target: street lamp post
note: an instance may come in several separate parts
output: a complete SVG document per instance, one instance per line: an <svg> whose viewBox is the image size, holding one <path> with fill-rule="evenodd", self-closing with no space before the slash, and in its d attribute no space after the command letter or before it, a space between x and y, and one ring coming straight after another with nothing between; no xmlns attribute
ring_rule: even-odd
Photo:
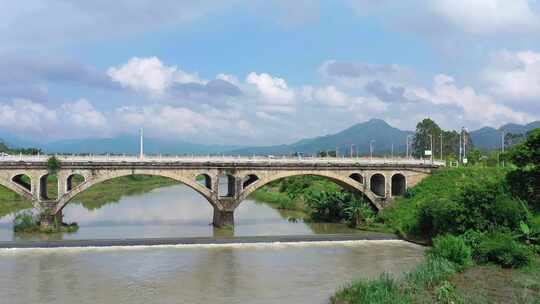
<svg viewBox="0 0 540 304"><path fill-rule="evenodd" d="M433 135L431 134L429 134L430 140L430 157L432 164L433 162Z"/></svg>
<svg viewBox="0 0 540 304"><path fill-rule="evenodd" d="M370 140L370 160L372 160L373 156L374 145L372 144L376 141L374 140Z"/></svg>
<svg viewBox="0 0 540 304"><path fill-rule="evenodd" d="M443 133L441 130L440 137L440 158L442 162L443 159Z"/></svg>

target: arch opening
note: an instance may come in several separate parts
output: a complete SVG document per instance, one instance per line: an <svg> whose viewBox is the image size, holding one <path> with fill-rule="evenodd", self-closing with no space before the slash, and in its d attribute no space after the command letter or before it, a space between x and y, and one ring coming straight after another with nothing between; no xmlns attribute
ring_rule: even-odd
<svg viewBox="0 0 540 304"><path fill-rule="evenodd" d="M212 181L211 177L207 174L204 174L204 173L197 176L196 179L197 182L205 187L210 190L212 189Z"/></svg>
<svg viewBox="0 0 540 304"><path fill-rule="evenodd" d="M46 174L42 176L41 175L39 182L40 186L39 189L39 193L42 200L57 200L58 198L58 180L56 175L52 174Z"/></svg>
<svg viewBox="0 0 540 304"><path fill-rule="evenodd" d="M370 179L370 188L372 192L378 196L383 197L385 196L385 177L381 174L377 173L377 174L372 175Z"/></svg>
<svg viewBox="0 0 540 304"><path fill-rule="evenodd" d="M349 177L354 180L358 182L359 183L363 184L364 183L362 175L358 173L354 173L349 176Z"/></svg>
<svg viewBox="0 0 540 304"><path fill-rule="evenodd" d="M18 174L20 175L15 175L12 179L13 182L18 185L22 187L28 191L29 192L31 192L31 178L28 176L24 174Z"/></svg>
<svg viewBox="0 0 540 304"><path fill-rule="evenodd" d="M235 178L233 175L227 174L223 174L219 176L218 181L219 185L218 186L218 193L219 197L234 197L236 190Z"/></svg>
<svg viewBox="0 0 540 304"><path fill-rule="evenodd" d="M288 192L290 198L294 198L304 189L313 185L315 192L320 192L325 186L317 183L322 180L327 180L339 187L350 192L351 194L358 195L365 198L367 202L369 202L375 210L380 210L382 209L377 196L368 189L354 181L352 181L345 176L336 176L316 173L296 172L286 172L288 173L279 174L272 177L262 180L251 187L249 187L241 193L240 198L237 204L241 204L242 201L256 191L264 187L279 188L281 192ZM298 179L295 177L307 177L302 179Z"/></svg>
<svg viewBox="0 0 540 304"><path fill-rule="evenodd" d="M78 174L73 174L69 176L66 181L66 191L70 191L81 184L85 181L85 179L82 175Z"/></svg>
<svg viewBox="0 0 540 304"><path fill-rule="evenodd" d="M57 213L65 208L70 202L75 201L83 205L86 209L91 210L98 209L108 204L117 202L126 196L142 194L148 192L157 188L181 184L185 185L198 193L208 201L211 205L215 205L206 191L207 189L196 181L179 179L175 177L171 176L155 174L142 174L122 174L114 176L102 177L98 177L95 179L88 180L79 187L74 187L72 191L66 193L60 199L60 203L57 208Z"/></svg>
<svg viewBox="0 0 540 304"><path fill-rule="evenodd" d="M401 196L405 194L406 190L406 179L404 175L399 173L392 176L392 196Z"/></svg>
<svg viewBox="0 0 540 304"><path fill-rule="evenodd" d="M249 174L244 177L242 181L242 188L244 189L251 185L255 183L259 180L259 177L257 175L253 174Z"/></svg>

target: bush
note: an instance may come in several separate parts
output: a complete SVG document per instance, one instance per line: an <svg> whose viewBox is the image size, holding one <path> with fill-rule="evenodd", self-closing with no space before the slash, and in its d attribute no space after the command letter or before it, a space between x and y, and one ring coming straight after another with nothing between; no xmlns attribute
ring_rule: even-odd
<svg viewBox="0 0 540 304"><path fill-rule="evenodd" d="M504 232L495 232L487 235L482 242L478 245L477 258L480 262L492 262L500 265L506 268L517 268L529 265L533 260L533 252L526 246L517 242L510 233Z"/></svg>
<svg viewBox="0 0 540 304"><path fill-rule="evenodd" d="M429 255L425 262L421 263L415 270L407 274L405 280L408 284L407 288L411 290L411 292L416 293L427 287L430 288L449 278L453 275L458 272L455 264L444 258Z"/></svg>
<svg viewBox="0 0 540 304"><path fill-rule="evenodd" d="M332 303L362 303L385 304L389 303L393 304L406 303L411 303L411 299L401 292L398 282L387 274L382 274L378 279L369 281L362 280L352 283L350 286L343 289L336 294L332 299Z"/></svg>
<svg viewBox="0 0 540 304"><path fill-rule="evenodd" d="M409 198L398 199L393 205L383 211L382 216L386 223L406 237L416 236L429 238L443 234L462 234L469 230L475 230L485 232L501 227L505 227L514 230L518 228L520 221L527 221L527 208L525 203L518 199L514 199L511 194L505 178L505 170L493 168L458 168L442 169L437 171L410 190Z"/></svg>
<svg viewBox="0 0 540 304"><path fill-rule="evenodd" d="M39 230L39 223L37 219L34 214L30 211L24 211L16 214L13 221L13 226L14 232L34 232Z"/></svg>
<svg viewBox="0 0 540 304"><path fill-rule="evenodd" d="M465 242L462 238L456 236L450 235L443 235L445 236L440 236L433 239L433 247L429 249L428 254L433 257L443 258L458 265L462 269L473 264L472 257L472 253L471 249Z"/></svg>

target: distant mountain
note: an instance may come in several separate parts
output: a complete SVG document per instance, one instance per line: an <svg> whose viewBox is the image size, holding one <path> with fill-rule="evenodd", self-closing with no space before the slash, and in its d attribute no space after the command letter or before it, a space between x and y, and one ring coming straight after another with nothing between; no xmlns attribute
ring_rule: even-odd
<svg viewBox="0 0 540 304"><path fill-rule="evenodd" d="M498 129L491 127L484 127L478 130L470 132L471 138L475 147L485 150L498 149L501 147L501 142L502 130L508 133L519 134L524 134L532 130L540 127L540 121L536 121L525 125L510 123L502 126Z"/></svg>
<svg viewBox="0 0 540 304"><path fill-rule="evenodd" d="M320 151L331 151L338 149L340 155L350 155L351 144L354 144L354 150L361 154L369 153L369 142L374 139L374 154L390 153L393 144L395 154L406 152L406 141L407 135L413 134L413 132L400 130L391 126L384 121L379 119L372 119L371 121L356 124L349 128L334 134L308 139L304 139L289 145L282 145L262 147L253 147L240 149L231 151L232 154L247 155L266 155L270 154L277 155L296 153L314 154Z"/></svg>
<svg viewBox="0 0 540 304"><path fill-rule="evenodd" d="M333 151L337 148L340 155L349 155L352 143L356 152L365 155L369 153L369 142L374 139L374 155L389 154L393 146L395 154L404 154L406 150L406 138L415 132L401 130L391 126L383 120L377 119L372 119L366 122L356 124L338 133L312 138L303 139L291 144L286 144L262 147L244 147L232 145L209 145L178 141L149 138L144 138L145 154L218 154L241 155L283 155L295 153L315 154L320 151ZM0 138L6 141L10 147L34 147L39 148L48 153L116 153L137 154L139 150L139 137L132 135L122 135L112 138L94 138L67 140L63 140L45 144L41 144L22 140L9 134L0 134ZM507 124L498 129L491 127L486 127L470 132L473 143L479 149L487 150L501 148L501 130L512 133L525 133L536 128L540 128L540 120L525 125L513 124Z"/></svg>

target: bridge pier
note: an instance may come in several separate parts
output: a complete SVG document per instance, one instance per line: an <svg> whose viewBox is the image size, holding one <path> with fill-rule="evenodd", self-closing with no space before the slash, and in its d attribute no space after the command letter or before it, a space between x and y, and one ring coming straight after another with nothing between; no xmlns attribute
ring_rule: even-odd
<svg viewBox="0 0 540 304"><path fill-rule="evenodd" d="M39 217L40 221L40 225L41 229L46 229L55 227L57 225L62 225L63 215L61 211L57 213L53 214L49 211L45 211L41 213Z"/></svg>
<svg viewBox="0 0 540 304"><path fill-rule="evenodd" d="M234 226L234 210L219 210L218 208L214 208L213 221L213 225L218 228L222 228L228 226Z"/></svg>

